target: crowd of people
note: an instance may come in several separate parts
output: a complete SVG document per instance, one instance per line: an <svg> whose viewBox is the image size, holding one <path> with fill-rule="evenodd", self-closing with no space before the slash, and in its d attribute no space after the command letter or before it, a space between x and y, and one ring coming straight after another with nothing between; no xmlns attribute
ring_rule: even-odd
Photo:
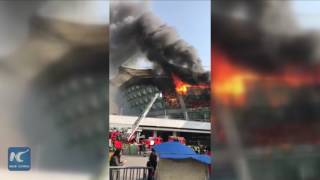
<svg viewBox="0 0 320 180"><path fill-rule="evenodd" d="M154 149L152 149L147 162L146 167L148 167L148 175L147 179L149 180L153 180L155 175L155 173L157 166L158 158L156 154ZM121 149L116 149L112 155L110 159L110 166L122 166L126 163L125 159L123 162L121 159Z"/></svg>
<svg viewBox="0 0 320 180"><path fill-rule="evenodd" d="M153 180L155 175L155 171L157 166L157 156L153 148L152 147L157 144L159 144L163 141L160 137L156 137L150 140L151 139L143 139L138 143L134 140L130 141L132 142L123 143L124 132L123 131L114 129L114 130L110 131L109 136L109 152L113 152L110 158L109 162L110 166L121 166L125 165L126 161L121 159L121 156L124 150L124 147L128 147L133 146L138 148L137 153L139 154L137 155L147 156L147 151L151 151L148 160L146 164L146 167L148 167L148 180Z"/></svg>
<svg viewBox="0 0 320 180"><path fill-rule="evenodd" d="M210 146L206 146L199 144L201 145L192 145L188 147L190 147L198 154L204 154L211 155L211 153Z"/></svg>
<svg viewBox="0 0 320 180"><path fill-rule="evenodd" d="M159 136L146 139L140 139L139 141L133 140L129 142L124 141L124 131L113 129L109 134L109 149L111 157L110 158L110 166L121 166L125 165L126 161L121 159L122 152L128 153L128 149L135 148L134 154L146 157L150 153L148 160L145 167L148 167L148 180L153 180L155 175L155 170L156 172L158 158L154 149L153 150L153 146L162 143L163 139ZM194 145L190 146L196 153L200 154L204 154L211 155L209 146L200 145L200 144L198 145ZM169 136L168 141L176 141L182 144L186 144L186 139L182 137Z"/></svg>
<svg viewBox="0 0 320 180"><path fill-rule="evenodd" d="M126 141L125 130L123 129L112 129L109 133L109 150L113 152L117 149L125 149L126 147L130 147L132 144L137 150L137 154L142 155L147 151L151 151L152 147L163 142L163 139L160 137L159 136L155 137L141 138L137 141L136 138L132 138L132 140L128 142Z"/></svg>

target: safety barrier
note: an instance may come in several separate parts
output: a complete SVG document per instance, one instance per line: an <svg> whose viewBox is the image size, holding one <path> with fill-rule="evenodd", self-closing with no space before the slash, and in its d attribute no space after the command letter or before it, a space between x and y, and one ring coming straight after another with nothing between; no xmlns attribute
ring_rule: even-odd
<svg viewBox="0 0 320 180"><path fill-rule="evenodd" d="M149 176L152 176L153 169L149 167L110 167L109 170L110 180L146 180L152 179L154 178L150 178ZM150 173L152 174L149 174Z"/></svg>

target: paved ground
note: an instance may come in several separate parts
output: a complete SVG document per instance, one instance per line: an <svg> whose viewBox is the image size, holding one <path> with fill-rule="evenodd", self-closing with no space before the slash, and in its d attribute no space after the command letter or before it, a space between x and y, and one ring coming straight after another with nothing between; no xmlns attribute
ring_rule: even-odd
<svg viewBox="0 0 320 180"><path fill-rule="evenodd" d="M148 157L138 156L134 156L122 155L121 158L122 161L126 161L127 162L123 165L126 166L146 166L148 159Z"/></svg>

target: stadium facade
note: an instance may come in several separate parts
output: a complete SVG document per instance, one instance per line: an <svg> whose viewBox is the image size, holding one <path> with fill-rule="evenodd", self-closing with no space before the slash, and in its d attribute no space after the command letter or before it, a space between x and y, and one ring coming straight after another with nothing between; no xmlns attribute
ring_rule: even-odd
<svg viewBox="0 0 320 180"><path fill-rule="evenodd" d="M115 98L116 102L112 102L113 107L110 107L110 127L131 127L132 123L127 123L135 120L144 110L155 94L160 92L163 96L155 102L146 118L141 124L139 129L142 135L147 137L154 136L160 136L166 141L169 136L184 136L187 140L187 144L210 144L210 93L209 84L193 85L187 84L173 75L156 75L152 69L135 69L121 66L117 75L111 80L111 84L118 88Z"/></svg>

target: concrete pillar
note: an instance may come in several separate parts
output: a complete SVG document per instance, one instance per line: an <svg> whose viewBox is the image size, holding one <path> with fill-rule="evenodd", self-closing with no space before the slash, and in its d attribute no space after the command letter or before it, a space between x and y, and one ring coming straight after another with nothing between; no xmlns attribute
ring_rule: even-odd
<svg viewBox="0 0 320 180"><path fill-rule="evenodd" d="M184 101L182 96L180 95L178 95L178 99L180 103L182 111L183 111L185 117L185 121L186 119L188 122L189 119L188 112Z"/></svg>
<svg viewBox="0 0 320 180"><path fill-rule="evenodd" d="M153 132L153 137L157 137L157 131L155 129Z"/></svg>
<svg viewBox="0 0 320 180"><path fill-rule="evenodd" d="M177 136L177 132L175 131L173 131L172 135L175 136Z"/></svg>
<svg viewBox="0 0 320 180"><path fill-rule="evenodd" d="M235 117L233 112L229 111L229 109L225 107L221 107L219 116L221 120L224 129L226 134L228 149L228 153L232 156L233 164L237 174L239 180L252 180L252 179L248 162L244 152L244 147L243 149L242 144L238 130L235 123Z"/></svg>
<svg viewBox="0 0 320 180"><path fill-rule="evenodd" d="M136 142L139 143L140 136L141 132L139 131L138 130L136 138Z"/></svg>

